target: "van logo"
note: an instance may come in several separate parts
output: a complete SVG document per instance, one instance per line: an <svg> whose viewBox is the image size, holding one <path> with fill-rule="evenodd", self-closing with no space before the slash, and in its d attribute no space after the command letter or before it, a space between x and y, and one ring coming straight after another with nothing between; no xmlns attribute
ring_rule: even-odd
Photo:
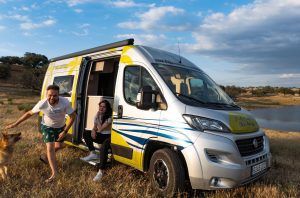
<svg viewBox="0 0 300 198"><path fill-rule="evenodd" d="M255 149L258 148L258 143L257 139L253 139L253 142L252 143Z"/></svg>

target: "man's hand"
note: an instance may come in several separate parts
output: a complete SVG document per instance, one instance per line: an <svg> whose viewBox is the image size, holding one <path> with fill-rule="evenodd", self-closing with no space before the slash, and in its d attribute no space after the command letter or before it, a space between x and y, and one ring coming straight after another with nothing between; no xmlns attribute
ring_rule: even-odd
<svg viewBox="0 0 300 198"><path fill-rule="evenodd" d="M63 131L59 133L58 138L56 141L61 142L59 141L63 141L64 137L65 137L67 132L64 130Z"/></svg>
<svg viewBox="0 0 300 198"><path fill-rule="evenodd" d="M8 129L16 127L18 125L15 123L13 123L8 125L4 128L7 129Z"/></svg>

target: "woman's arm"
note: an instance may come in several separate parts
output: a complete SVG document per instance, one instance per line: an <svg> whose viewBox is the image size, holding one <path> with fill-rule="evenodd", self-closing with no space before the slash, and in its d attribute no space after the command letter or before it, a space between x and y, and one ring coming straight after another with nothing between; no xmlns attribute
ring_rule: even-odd
<svg viewBox="0 0 300 198"><path fill-rule="evenodd" d="M98 132L100 132L100 133L105 130L108 129L110 129L112 124L110 123L112 122L107 122L107 120L100 126L102 127L98 128Z"/></svg>

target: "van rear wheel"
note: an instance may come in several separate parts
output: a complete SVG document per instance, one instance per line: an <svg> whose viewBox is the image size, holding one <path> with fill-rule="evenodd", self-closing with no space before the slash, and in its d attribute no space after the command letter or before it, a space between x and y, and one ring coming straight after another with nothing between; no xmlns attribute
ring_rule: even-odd
<svg viewBox="0 0 300 198"><path fill-rule="evenodd" d="M149 173L151 183L154 189L158 190L159 194L163 196L173 196L174 194L183 190L185 181L183 165L177 153L169 149L160 149L155 152L151 158L150 163L150 168Z"/></svg>

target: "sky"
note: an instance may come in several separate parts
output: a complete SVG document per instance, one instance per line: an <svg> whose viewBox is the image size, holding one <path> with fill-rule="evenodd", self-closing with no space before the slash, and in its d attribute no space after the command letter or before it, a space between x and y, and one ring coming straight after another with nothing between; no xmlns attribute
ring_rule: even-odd
<svg viewBox="0 0 300 198"><path fill-rule="evenodd" d="M300 87L300 0L163 0L159 1L115 0L47 0L43 1L29 0L0 0L0 56L22 56L27 52L31 52L46 55L49 59L70 53L134 37L136 45L145 45L177 53L189 59L215 80L219 84L223 85L248 86L269 86Z"/></svg>

